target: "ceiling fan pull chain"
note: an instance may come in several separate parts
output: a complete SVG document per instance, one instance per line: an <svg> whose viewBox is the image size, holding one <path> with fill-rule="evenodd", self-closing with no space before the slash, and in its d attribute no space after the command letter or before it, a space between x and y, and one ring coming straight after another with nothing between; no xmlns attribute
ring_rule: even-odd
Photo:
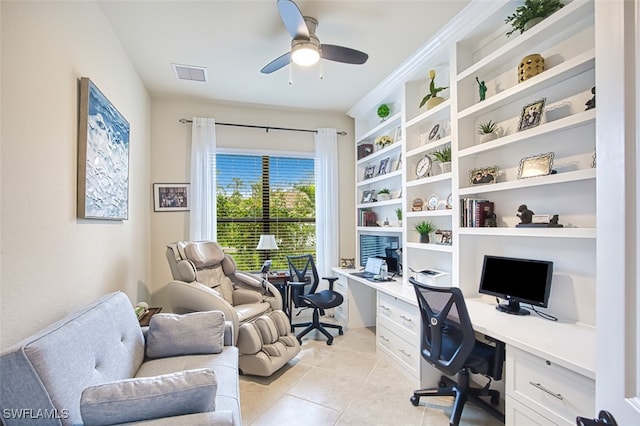
<svg viewBox="0 0 640 426"><path fill-rule="evenodd" d="M294 67L290 65L289 68L289 84L290 86L293 85L293 69Z"/></svg>
<svg viewBox="0 0 640 426"><path fill-rule="evenodd" d="M324 75L323 70L323 66L322 62L324 61L319 61L319 69L320 73L319 78L321 80L323 80Z"/></svg>

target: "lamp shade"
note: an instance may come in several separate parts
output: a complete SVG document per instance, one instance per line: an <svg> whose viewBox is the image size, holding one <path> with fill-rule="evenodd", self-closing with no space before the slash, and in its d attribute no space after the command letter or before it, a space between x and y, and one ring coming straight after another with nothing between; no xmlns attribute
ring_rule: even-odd
<svg viewBox="0 0 640 426"><path fill-rule="evenodd" d="M258 250L277 250L278 246L274 235L266 234L262 234L260 238L258 245L256 248Z"/></svg>

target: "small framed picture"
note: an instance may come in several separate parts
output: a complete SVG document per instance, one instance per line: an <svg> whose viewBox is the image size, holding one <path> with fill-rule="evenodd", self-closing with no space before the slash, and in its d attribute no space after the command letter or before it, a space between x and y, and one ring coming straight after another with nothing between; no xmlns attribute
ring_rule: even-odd
<svg viewBox="0 0 640 426"><path fill-rule="evenodd" d="M548 175L552 173L554 153L549 151L548 153L527 157L520 160L517 179L521 179Z"/></svg>
<svg viewBox="0 0 640 426"><path fill-rule="evenodd" d="M376 192L375 190L367 190L363 192L361 203L368 203L374 201L374 198L373 198Z"/></svg>
<svg viewBox="0 0 640 426"><path fill-rule="evenodd" d="M402 128L401 126L397 126L395 133L394 142L397 142L402 140Z"/></svg>
<svg viewBox="0 0 640 426"><path fill-rule="evenodd" d="M350 269L354 269L355 267L355 258L341 258L340 262L340 266L341 268Z"/></svg>
<svg viewBox="0 0 640 426"><path fill-rule="evenodd" d="M380 163L378 171L378 175L382 175L386 174L389 167L390 156L381 160Z"/></svg>
<svg viewBox="0 0 640 426"><path fill-rule="evenodd" d="M375 165L371 165L366 167L364 175L364 179L368 179L372 178L375 174Z"/></svg>
<svg viewBox="0 0 640 426"><path fill-rule="evenodd" d="M470 171L470 185L477 185L495 183L497 182L499 170L497 166L490 166L492 167L477 168Z"/></svg>
<svg viewBox="0 0 640 426"><path fill-rule="evenodd" d="M394 162L394 169L392 170L396 171L401 170L402 162L402 153L400 153L396 162Z"/></svg>
<svg viewBox="0 0 640 426"><path fill-rule="evenodd" d="M188 211L190 206L189 201L189 184L185 183L170 184L164 183L153 183L154 201L154 212Z"/></svg>
<svg viewBox="0 0 640 426"><path fill-rule="evenodd" d="M441 123L435 123L432 127L428 134L428 141L432 142L438 140L442 138L442 131L443 129Z"/></svg>
<svg viewBox="0 0 640 426"><path fill-rule="evenodd" d="M427 198L426 204L426 208L429 210L436 210L438 206L438 202L439 202L437 195L433 194Z"/></svg>
<svg viewBox="0 0 640 426"><path fill-rule="evenodd" d="M526 130L535 127L539 125L542 117L544 106L547 98L543 98L539 100L529 104L523 107L520 118L518 129L518 131Z"/></svg>

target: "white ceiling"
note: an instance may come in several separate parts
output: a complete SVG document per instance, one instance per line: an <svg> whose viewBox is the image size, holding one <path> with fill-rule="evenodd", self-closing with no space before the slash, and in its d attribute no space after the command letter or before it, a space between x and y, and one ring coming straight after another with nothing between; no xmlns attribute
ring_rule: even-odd
<svg viewBox="0 0 640 426"><path fill-rule="evenodd" d="M275 0L138 1L134 0L100 0L100 4L148 90L153 97L181 96L223 101L345 112L403 62L467 4L469 0L324 0L320 1L300 0L295 1L303 14L317 18L319 22L316 32L322 43L346 46L369 53L369 61L363 65L351 65L321 60L324 78L319 80L320 69L318 65L306 70L296 66L292 71L293 85L289 85L289 66L269 75L261 74L260 69L272 60L289 51L291 39L280 18ZM207 67L208 83L176 80L171 63Z"/></svg>

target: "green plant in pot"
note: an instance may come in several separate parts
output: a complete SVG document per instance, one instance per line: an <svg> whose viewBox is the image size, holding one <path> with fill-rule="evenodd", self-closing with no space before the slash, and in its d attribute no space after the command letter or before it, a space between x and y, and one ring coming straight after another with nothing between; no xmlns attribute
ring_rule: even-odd
<svg viewBox="0 0 640 426"><path fill-rule="evenodd" d="M451 149L450 145L447 145L442 148L433 152L432 155L439 161L442 173L446 173L451 171Z"/></svg>
<svg viewBox="0 0 640 426"><path fill-rule="evenodd" d="M433 69L429 71L430 82L429 91L430 93L424 96L419 106L421 107L426 104L428 110L438 105L444 101L444 99L438 96L438 93L448 88L449 87L435 87L435 79L436 73Z"/></svg>
<svg viewBox="0 0 640 426"><path fill-rule="evenodd" d="M525 0L524 4L516 9L514 13L506 18L505 22L511 24L512 28L506 35L509 36L516 31L520 31L522 33L552 14L564 6L559 0Z"/></svg>
<svg viewBox="0 0 640 426"><path fill-rule="evenodd" d="M419 233L420 237L420 243L429 243L429 234L435 231L436 229L432 222L423 220L415 224L414 229Z"/></svg>
<svg viewBox="0 0 640 426"><path fill-rule="evenodd" d="M483 122L478 125L478 132L481 136L479 141L482 143L498 138L497 131L500 129L496 122L490 120L487 122Z"/></svg>
<svg viewBox="0 0 640 426"><path fill-rule="evenodd" d="M390 198L390 190L387 188L383 188L378 191L378 201L389 200Z"/></svg>
<svg viewBox="0 0 640 426"><path fill-rule="evenodd" d="M386 104L382 104L377 108L377 113L378 117L382 119L383 122L390 114L390 109L388 105Z"/></svg>
<svg viewBox="0 0 640 426"><path fill-rule="evenodd" d="M396 208L395 211L397 219L398 220L400 225L402 224L402 220L403 214L402 208Z"/></svg>

